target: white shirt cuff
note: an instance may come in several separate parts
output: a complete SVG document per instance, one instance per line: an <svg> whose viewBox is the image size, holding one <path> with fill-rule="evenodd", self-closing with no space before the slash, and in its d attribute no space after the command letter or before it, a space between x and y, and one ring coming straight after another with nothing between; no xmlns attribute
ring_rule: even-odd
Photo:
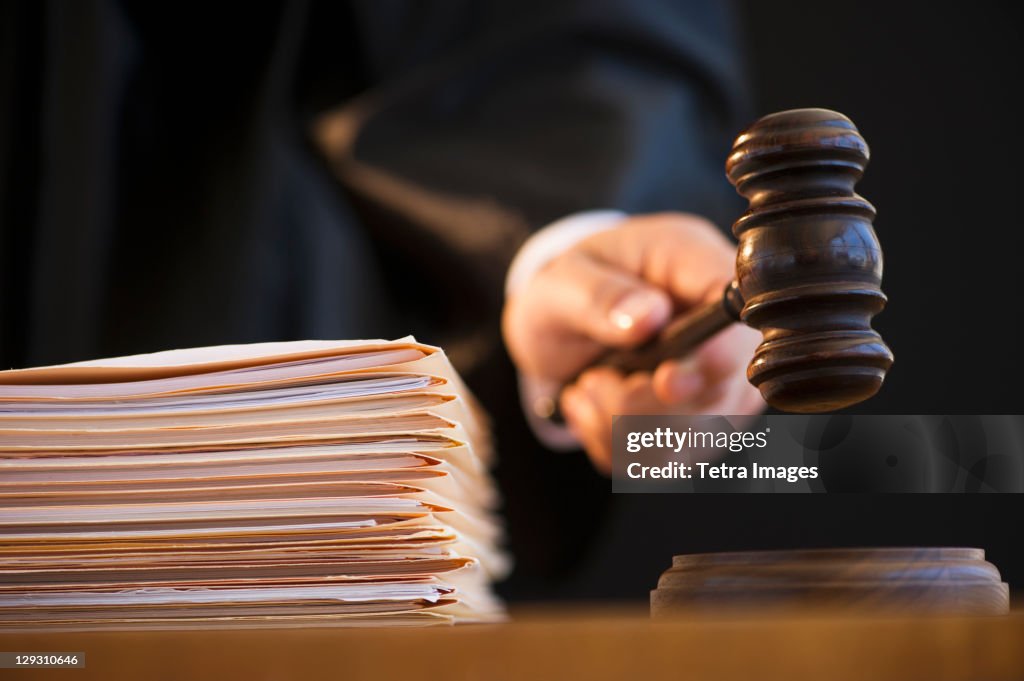
<svg viewBox="0 0 1024 681"><path fill-rule="evenodd" d="M613 210L593 210L574 214L550 224L532 235L518 251L509 268L505 284L506 297L511 296L525 287L534 276L552 260L589 236L613 228L628 217L624 212ZM522 406L531 429L541 442L553 449L565 450L579 448L579 443L567 427L558 425L548 419L554 406L561 384L521 374L519 381Z"/></svg>

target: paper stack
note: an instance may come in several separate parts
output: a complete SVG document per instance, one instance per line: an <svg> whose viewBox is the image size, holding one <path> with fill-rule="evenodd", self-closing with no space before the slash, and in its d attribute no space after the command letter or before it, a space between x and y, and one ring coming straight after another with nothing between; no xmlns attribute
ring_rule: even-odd
<svg viewBox="0 0 1024 681"><path fill-rule="evenodd" d="M0 628L172 628L346 625L412 625L500 619L502 607L490 593L490 583L507 570L495 515L496 493L487 472L491 449L482 415L441 350L408 338L397 341L297 342L194 349L0 373Z"/></svg>

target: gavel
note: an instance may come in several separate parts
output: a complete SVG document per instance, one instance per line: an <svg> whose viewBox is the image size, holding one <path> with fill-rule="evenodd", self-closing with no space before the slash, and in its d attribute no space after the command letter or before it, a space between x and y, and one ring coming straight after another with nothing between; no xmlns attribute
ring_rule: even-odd
<svg viewBox="0 0 1024 681"><path fill-rule="evenodd" d="M738 321L762 331L763 339L748 367L747 376L769 405L786 412L813 413L837 410L868 399L878 391L893 362L893 354L870 324L873 316L882 310L887 300L880 287L883 267L882 250L872 225L876 212L871 204L853 191L869 160L869 147L853 123L845 115L825 109L796 109L768 115L755 122L737 137L726 163L726 176L739 193L749 201L749 209L733 224L732 232L739 241L735 280L727 286L721 298L674 319L650 343L634 348L608 352L592 366L609 366L625 372L651 371L664 360L684 357L719 331Z"/></svg>

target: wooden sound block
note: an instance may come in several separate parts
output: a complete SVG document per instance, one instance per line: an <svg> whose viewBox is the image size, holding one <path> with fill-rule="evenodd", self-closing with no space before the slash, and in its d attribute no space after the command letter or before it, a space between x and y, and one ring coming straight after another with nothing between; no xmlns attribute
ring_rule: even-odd
<svg viewBox="0 0 1024 681"><path fill-rule="evenodd" d="M1009 590L996 567L985 560L984 550L971 548L872 548L742 552L674 556L672 567L662 574L656 589L651 592L652 617L693 610L788 608L819 608L844 611L921 612L936 614L977 615L1007 614L1009 607Z"/></svg>

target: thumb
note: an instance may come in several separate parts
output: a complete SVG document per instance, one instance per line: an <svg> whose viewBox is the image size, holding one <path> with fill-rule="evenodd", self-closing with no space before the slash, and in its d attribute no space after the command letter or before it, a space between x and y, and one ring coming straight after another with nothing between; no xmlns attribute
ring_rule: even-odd
<svg viewBox="0 0 1024 681"><path fill-rule="evenodd" d="M601 354L606 347L628 347L643 342L667 322L673 310L672 300L667 293L622 270L595 260L582 252L570 252L554 261L537 275L524 290L509 301L505 323L507 340L521 370L540 376L567 378Z"/></svg>
<svg viewBox="0 0 1024 681"><path fill-rule="evenodd" d="M625 271L595 260L582 253L574 253L562 260L537 282L537 294L543 296L548 322L562 331L575 333L603 346L626 347L644 341L667 322L672 312L673 306L670 296L660 289Z"/></svg>

